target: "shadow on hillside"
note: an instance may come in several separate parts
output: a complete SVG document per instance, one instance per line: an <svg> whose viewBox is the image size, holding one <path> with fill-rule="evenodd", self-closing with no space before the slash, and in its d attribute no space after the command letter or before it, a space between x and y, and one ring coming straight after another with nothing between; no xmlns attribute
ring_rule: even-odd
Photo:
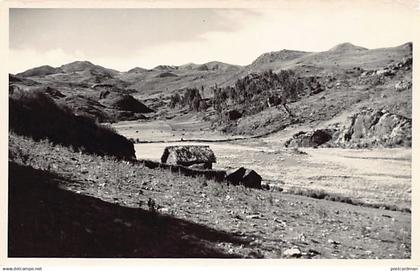
<svg viewBox="0 0 420 271"><path fill-rule="evenodd" d="M215 230L208 227L172 217L161 215L141 209L125 207L103 201L93 197L81 195L61 189L57 184L62 181L60 176L39 170L9 162L9 213L8 236L8 257L163 257L212 257L216 258L237 257L241 255L228 255L215 247L216 243L223 242L238 245L245 244L249 243L230 233Z"/></svg>
<svg viewBox="0 0 420 271"><path fill-rule="evenodd" d="M53 143L72 147L87 153L92 153L100 155L107 155L114 156L120 159L125 159L130 160L136 157L133 144L127 139L106 126L99 125L92 119L83 115L75 115L71 109L65 106L58 104L51 98L45 94L36 91L32 92L17 91L9 96L9 130L19 135L28 136L37 141L43 139L47 139Z"/></svg>

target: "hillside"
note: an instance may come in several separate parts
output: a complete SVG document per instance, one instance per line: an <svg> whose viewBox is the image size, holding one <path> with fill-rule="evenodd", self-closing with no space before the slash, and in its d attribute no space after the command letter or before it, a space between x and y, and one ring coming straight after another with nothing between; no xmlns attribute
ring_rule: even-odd
<svg viewBox="0 0 420 271"><path fill-rule="evenodd" d="M16 74L17 77L41 77L52 74L60 73L63 71L59 68L54 68L48 65L44 65L46 66L35 67L37 68L30 69L24 72Z"/></svg>
<svg viewBox="0 0 420 271"><path fill-rule="evenodd" d="M62 104L72 109L75 113L92 118L100 122L114 122L128 120L143 119L147 117L143 115L153 111L132 96L133 90L128 89L124 89L125 83L113 77L117 72L94 65L89 62L75 62L59 67L59 73L43 76L35 76L9 75L9 92L41 92L53 98L58 104ZM29 71L36 70L36 68Z"/></svg>
<svg viewBox="0 0 420 271"><path fill-rule="evenodd" d="M355 206L343 203L291 195L274 190L261 190L223 184L201 178L191 178L157 169L149 169L141 163L126 163L107 157L92 156L75 152L65 147L44 142L37 142L11 134L9 138L9 239L8 246L9 256L16 257L182 257L219 258L354 258L363 259L367 258L398 259L410 257L411 242L410 214L399 212Z"/></svg>
<svg viewBox="0 0 420 271"><path fill-rule="evenodd" d="M83 116L75 116L68 107L57 105L50 97L39 91L34 92L14 92L9 98L9 131L22 136L30 137L37 141L42 140L47 140L54 143L72 147L73 149L93 154L114 156L121 159L125 159L129 160L135 157L133 144L123 137L116 133L110 128L98 125L93 120Z"/></svg>
<svg viewBox="0 0 420 271"><path fill-rule="evenodd" d="M137 67L125 72L120 72L98 66L86 61L78 61L55 68L42 66L37 74L36 68L14 76L9 88L18 88L28 90L34 89L37 84L55 89L66 97L51 96L55 99L69 105L76 112L94 117L101 122L112 122L147 119L153 120L170 119L178 115L180 108L171 106L171 102L175 93L182 95L189 89L196 89L200 94L200 117L215 129L235 135L258 135L272 133L293 125L298 125L303 127L321 125L327 121L332 122L343 114L350 115L366 109L381 110L411 118L412 44L408 43L390 48L368 49L348 43L343 43L323 52L306 52L291 50L284 50L262 54L248 66L238 66L215 61L202 64L189 63L181 66L161 65L149 70ZM263 73L270 70L277 74L284 70L289 70L295 74L298 82L304 85L305 91L297 91L299 97L285 101L290 112L282 106L269 107L266 103L267 99L278 99L282 95L284 86L267 84L250 78L264 77ZM215 106L215 90L221 89L227 96L232 88L238 92L238 84L245 84L245 89L254 89L259 93L251 93L252 98L244 106L237 100L228 99L221 112ZM233 110L237 110L242 116L226 122L220 115L224 116ZM113 94L108 98L102 99L100 94L107 91ZM117 98L131 104L122 106L114 100ZM191 111L192 105L181 110ZM264 86L254 87L256 83Z"/></svg>

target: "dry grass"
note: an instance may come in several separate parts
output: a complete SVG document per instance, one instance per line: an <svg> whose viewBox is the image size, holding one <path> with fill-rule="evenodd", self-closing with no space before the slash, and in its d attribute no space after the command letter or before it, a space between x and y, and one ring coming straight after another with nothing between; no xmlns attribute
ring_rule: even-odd
<svg viewBox="0 0 420 271"><path fill-rule="evenodd" d="M29 136L37 140L47 139L53 142L75 148L88 153L93 153L101 155L112 155L124 159L131 159L135 157L134 147L131 142L108 127L100 125L88 117L75 115L68 107L57 104L54 100L42 92L30 91L16 91L9 99L9 129L18 135Z"/></svg>
<svg viewBox="0 0 420 271"><path fill-rule="evenodd" d="M353 199L350 197L346 196L336 193L328 193L324 190L304 189L293 187L286 191L288 193L296 195L306 196L311 198L327 200L338 202L341 202L354 205L376 208L387 210L398 211L411 213L411 209L389 204L383 203L369 203L358 200Z"/></svg>
<svg viewBox="0 0 420 271"><path fill-rule="evenodd" d="M226 238L209 240L192 232L185 232L180 240L189 240L196 244L205 244L205 248L200 256L207 257L223 254L229 256L278 258L285 257L283 253L287 248L298 247L302 252L301 258L368 258L372 257L387 258L404 258L410 256L410 216L400 212L366 208L330 201L322 201L271 191L253 189L219 183L204 179L187 177L159 169L149 169L141 165L117 160L111 157L86 155L48 142L37 142L11 134L9 140L9 160L18 165L28 166L36 170L44 170L56 176L50 180L62 190L102 200L115 206L145 211L160 216L167 216L200 225L204 225L214 231L228 233L235 236L239 241ZM164 255L178 256L182 241L174 241ZM381 237L373 236L368 239L359 237L363 227L369 227ZM110 235L115 234L113 226L108 224L107 219L102 222L96 217L91 217L88 224L106 223ZM129 229L128 236L144 236L144 226ZM97 235L96 244L109 245L99 232L103 227L93 228ZM121 213L121 217L111 218L138 225L133 220ZM341 243L339 251L331 245L327 239L334 239ZM63 221L66 212L60 212L55 219ZM79 246L86 246L87 239L81 239ZM129 255L140 257L144 250ZM54 232L60 232L59 226L53 224ZM11 172L11 182L17 176L15 172ZM382 239L393 240L384 246ZM373 254L366 255L367 250L375 251ZM27 227L26 234L31 233L31 227ZM86 226L82 220L81 224L92 230L92 226ZM405 230L393 232L397 228ZM191 256L198 254L191 251ZM306 239L299 238L303 234ZM402 244L406 248L401 250Z"/></svg>

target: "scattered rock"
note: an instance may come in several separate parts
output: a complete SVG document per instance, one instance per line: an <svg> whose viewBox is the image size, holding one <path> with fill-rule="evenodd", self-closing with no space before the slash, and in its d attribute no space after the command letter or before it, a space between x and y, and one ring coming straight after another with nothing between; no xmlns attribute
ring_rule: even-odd
<svg viewBox="0 0 420 271"><path fill-rule="evenodd" d="M296 134L284 144L287 147L291 147L295 148L300 147L317 147L327 142L332 139L332 135L335 133L335 129L320 129L316 130L307 132L300 132Z"/></svg>
<svg viewBox="0 0 420 271"><path fill-rule="evenodd" d="M163 213L168 213L169 212L169 208L164 208L166 207L162 208L159 208L158 210Z"/></svg>
<svg viewBox="0 0 420 271"><path fill-rule="evenodd" d="M209 164L205 163L200 163L198 164L194 164L190 166L189 167L189 168L194 169L198 169L202 170L209 169ZM210 163L210 167L211 169L211 165Z"/></svg>
<svg viewBox="0 0 420 271"><path fill-rule="evenodd" d="M248 219L256 219L260 218L260 215L258 214L252 214L254 215L249 215L245 217Z"/></svg>
<svg viewBox="0 0 420 271"><path fill-rule="evenodd" d="M293 149L292 147L292 151L294 154L303 155L307 155L307 153L298 149L299 148L295 147Z"/></svg>
<svg viewBox="0 0 420 271"><path fill-rule="evenodd" d="M227 171L225 175L225 180L229 183L236 185L241 184L247 187L254 188L261 188L261 185L262 177L257 173L253 170L240 167L241 168L232 169Z"/></svg>
<svg viewBox="0 0 420 271"><path fill-rule="evenodd" d="M411 88L412 85L411 82L404 81L400 81L396 83L395 86L396 91L400 92L408 89Z"/></svg>
<svg viewBox="0 0 420 271"><path fill-rule="evenodd" d="M243 219L240 215L236 214L237 215L233 215L233 218L240 220L244 220Z"/></svg>
<svg viewBox="0 0 420 271"><path fill-rule="evenodd" d="M393 70L389 69L380 69L382 70L377 70L375 74L378 75L390 76L395 75L395 72Z"/></svg>
<svg viewBox="0 0 420 271"><path fill-rule="evenodd" d="M277 218L274 218L274 221L281 224L282 226L286 227L287 225L288 224L284 221Z"/></svg>
<svg viewBox="0 0 420 271"><path fill-rule="evenodd" d="M253 170L247 169L245 172L245 173L242 180L242 184L247 187L256 188L261 188L261 185L262 177L257 173Z"/></svg>
<svg viewBox="0 0 420 271"><path fill-rule="evenodd" d="M226 111L225 115L227 119L227 120L231 121L236 120L242 117L242 113L241 113L237 110L236 109L232 110Z"/></svg>
<svg viewBox="0 0 420 271"><path fill-rule="evenodd" d="M342 244L340 242L330 239L329 239L326 241L330 244L337 245Z"/></svg>
<svg viewBox="0 0 420 271"><path fill-rule="evenodd" d="M320 255L321 253L318 251L314 249L309 249L308 252L309 255L312 256Z"/></svg>
<svg viewBox="0 0 420 271"><path fill-rule="evenodd" d="M380 239L381 242L388 243L395 243L395 241L394 240L384 239Z"/></svg>
<svg viewBox="0 0 420 271"><path fill-rule="evenodd" d="M301 242L306 242L306 237L303 233L299 235L298 238Z"/></svg>
<svg viewBox="0 0 420 271"><path fill-rule="evenodd" d="M270 190L270 184L266 183L262 183L261 185L261 189L268 190Z"/></svg>
<svg viewBox="0 0 420 271"><path fill-rule="evenodd" d="M213 152L209 146L193 145L189 145L187 146L170 146L166 147L163 154L161 158L161 162L172 165L176 165L189 166L198 164L206 169L212 169L212 163L216 163L216 158Z"/></svg>
<svg viewBox="0 0 420 271"><path fill-rule="evenodd" d="M283 253L284 256L289 257L295 257L297 258L302 256L302 252L297 248L292 248L285 250Z"/></svg>
<svg viewBox="0 0 420 271"><path fill-rule="evenodd" d="M244 175L246 171L246 169L242 167L234 169L231 169L226 172L225 179L227 182L232 184L237 185L241 182Z"/></svg>
<svg viewBox="0 0 420 271"><path fill-rule="evenodd" d="M387 147L404 146L411 146L411 140L412 120L405 117L391 113L385 110L376 110L368 109L350 116L339 133L335 142L336 144L347 147L355 148L374 146L383 146Z"/></svg>
<svg viewBox="0 0 420 271"><path fill-rule="evenodd" d="M364 148L376 146L387 147L395 147L399 146L410 147L412 140L412 120L403 116L391 113L385 110L379 110L367 109L349 116L345 123L328 128L305 132L300 132L296 134L290 139L286 141L285 146L294 148L301 147L316 147L320 146L331 147L358 148Z"/></svg>

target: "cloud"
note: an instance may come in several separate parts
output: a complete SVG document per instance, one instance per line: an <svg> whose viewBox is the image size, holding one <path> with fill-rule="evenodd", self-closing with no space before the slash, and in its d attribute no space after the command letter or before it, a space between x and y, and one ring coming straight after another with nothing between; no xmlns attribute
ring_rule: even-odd
<svg viewBox="0 0 420 271"><path fill-rule="evenodd" d="M202 34L200 39L189 41L179 41L162 44L140 51L135 54L142 66L150 66L161 64L183 64L189 62L203 63L208 61L217 60L235 64L247 65L260 55L266 52L287 49L310 51L325 51L341 42L351 42L358 45L370 48L386 47L399 45L413 39L410 29L414 26L410 14L402 12L393 15L393 10L382 10L376 13L369 10L361 10L356 13L351 9L326 9L315 12L308 8L302 8L297 11L288 9L276 9L256 10L260 16L242 18L243 27L231 32L212 31ZM241 17L239 13L229 14L229 16ZM396 19L399 24L394 24Z"/></svg>
<svg viewBox="0 0 420 271"><path fill-rule="evenodd" d="M167 43L179 41L191 41L200 39L202 34L213 31L228 32L235 31L242 26L243 19L255 13L246 10L226 9L11 9L10 16L10 49L35 49L39 51L53 50L58 47L68 54L77 49L91 56L103 56L114 55L129 56L134 50L145 49Z"/></svg>
<svg viewBox="0 0 420 271"><path fill-rule="evenodd" d="M291 49L309 51L323 51L343 42L349 42L368 48L388 47L398 45L414 39L414 11L394 7L381 9L377 8L373 9L368 8L355 11L355 9L332 6L316 10L306 5L298 8L282 8L243 10L227 9L218 9L213 12L225 25L235 21L236 26L228 31L223 27L218 27L194 34L194 38L176 39L141 47L132 46L123 52L117 49L111 50L106 54L90 54L76 45L71 50L58 47L43 52L38 50L13 48L10 52L10 72L19 72L35 66L45 65L58 66L76 60L88 60L96 64L121 71L125 71L137 66L147 68L151 68L160 64L179 65L190 62L203 63L216 60L234 64L246 65L250 63L262 53L284 49ZM96 49L100 50L103 45L99 44Z"/></svg>

